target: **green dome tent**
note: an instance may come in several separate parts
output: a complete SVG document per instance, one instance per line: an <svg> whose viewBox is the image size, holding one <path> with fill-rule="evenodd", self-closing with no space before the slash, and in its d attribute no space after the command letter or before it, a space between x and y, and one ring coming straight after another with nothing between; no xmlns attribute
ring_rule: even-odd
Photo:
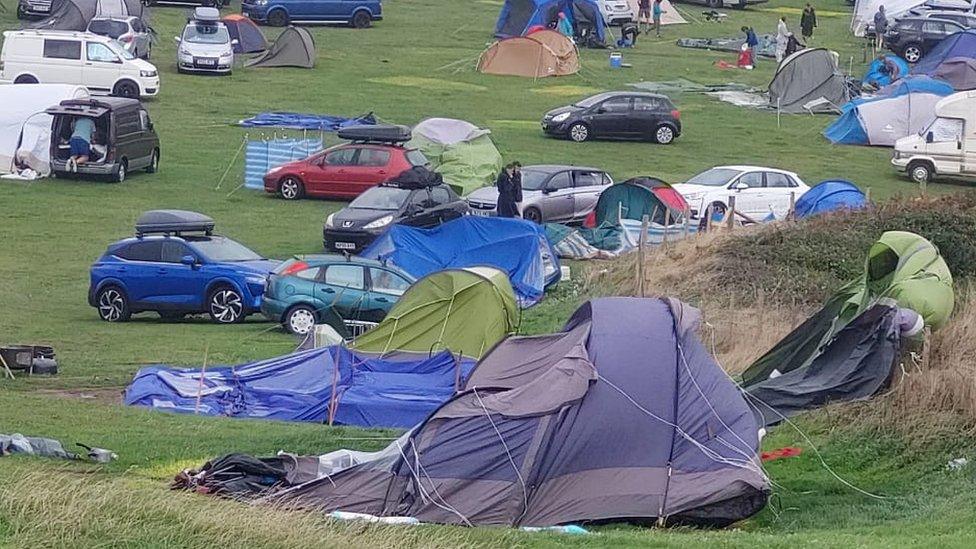
<svg viewBox="0 0 976 549"><path fill-rule="evenodd" d="M381 323L355 340L351 346L356 350L386 354L395 351L411 351L425 353L447 349L454 353L478 359L497 343L517 329L519 310L513 290L506 273L490 267L473 267L435 272L414 283L400 299Z"/></svg>
<svg viewBox="0 0 976 549"><path fill-rule="evenodd" d="M445 181L463 196L480 187L492 184L502 167L502 157L489 137L490 130L480 128L465 121L445 118L430 118L422 121L413 128L413 138L407 145L418 149L431 161L432 168L442 175Z"/></svg>

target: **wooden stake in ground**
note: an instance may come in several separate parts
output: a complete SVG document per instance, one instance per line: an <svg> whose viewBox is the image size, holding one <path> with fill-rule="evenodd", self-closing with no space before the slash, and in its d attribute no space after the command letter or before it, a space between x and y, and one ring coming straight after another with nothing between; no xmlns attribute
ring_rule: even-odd
<svg viewBox="0 0 976 549"><path fill-rule="evenodd" d="M196 399L194 415L198 414L201 403L204 380L208 359L209 351L209 345L207 345L205 349L205 354L203 364L200 375L198 385L198 390Z"/></svg>
<svg viewBox="0 0 976 549"><path fill-rule="evenodd" d="M734 222L736 201L736 197L733 195L729 197L729 203L726 221L728 230L732 230L734 226Z"/></svg>
<svg viewBox="0 0 976 549"><path fill-rule="evenodd" d="M11 379L15 379L15 377L13 373L7 364L5 360L1 354L0 357L0 363L3 366L5 374Z"/></svg>
<svg viewBox="0 0 976 549"><path fill-rule="evenodd" d="M786 219L791 220L795 219L795 205L796 201L795 192L791 190L789 197L789 210Z"/></svg>
<svg viewBox="0 0 976 549"><path fill-rule="evenodd" d="M650 220L649 216L645 214L642 218L641 227L638 244L638 270L638 292L641 297L645 297L644 286L644 246L649 225Z"/></svg>

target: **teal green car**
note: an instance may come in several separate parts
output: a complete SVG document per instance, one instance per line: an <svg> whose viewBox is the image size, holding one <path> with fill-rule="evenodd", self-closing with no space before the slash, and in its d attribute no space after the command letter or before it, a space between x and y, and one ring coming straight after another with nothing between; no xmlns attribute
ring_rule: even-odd
<svg viewBox="0 0 976 549"><path fill-rule="evenodd" d="M382 320L399 298L415 280L405 272L377 261L339 255L327 254L300 256L284 262L269 275L261 305L261 312L272 321L280 322L287 331L301 335L309 333L315 324L326 323L335 326L341 335L353 334Z"/></svg>

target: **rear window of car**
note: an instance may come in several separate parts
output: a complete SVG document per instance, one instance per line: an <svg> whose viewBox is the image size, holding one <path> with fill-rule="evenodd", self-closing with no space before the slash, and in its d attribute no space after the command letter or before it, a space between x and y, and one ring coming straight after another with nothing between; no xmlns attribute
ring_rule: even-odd
<svg viewBox="0 0 976 549"><path fill-rule="evenodd" d="M424 166L429 163L428 159L425 157L423 153L418 150L411 150L406 152L406 158L409 163L413 166Z"/></svg>
<svg viewBox="0 0 976 549"><path fill-rule="evenodd" d="M127 23L122 21L108 20L92 20L89 25L88 30L92 33L104 36L108 36L115 39L128 32L129 31L129 27Z"/></svg>
<svg viewBox="0 0 976 549"><path fill-rule="evenodd" d="M81 60L81 42L73 40L61 40L45 39L43 55L46 58L62 59Z"/></svg>

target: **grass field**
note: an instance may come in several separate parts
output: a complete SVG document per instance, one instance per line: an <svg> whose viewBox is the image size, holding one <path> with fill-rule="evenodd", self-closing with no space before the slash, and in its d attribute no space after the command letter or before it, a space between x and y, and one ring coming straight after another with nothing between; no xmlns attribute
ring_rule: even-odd
<svg viewBox="0 0 976 549"><path fill-rule="evenodd" d="M120 326L101 322L86 302L89 264L113 241L130 233L137 214L152 208L186 208L213 215L220 231L273 258L320 250L321 221L340 204L322 201L290 203L241 189L242 160L233 161L246 132L232 123L261 111L278 110L356 115L373 110L381 119L409 125L429 116L457 117L488 128L505 158L530 163L576 163L605 167L619 180L643 173L675 181L721 163L760 163L796 170L809 184L830 177L849 177L878 198L917 191L888 166L888 149L831 146L819 134L831 117L785 116L737 108L700 95L684 94L674 98L682 111L684 135L671 147L639 143L570 143L543 138L537 124L543 111L596 91L623 88L629 82L685 78L703 83L739 82L763 88L775 64L767 59L754 71L722 71L711 66L717 59L733 60L733 54L681 49L672 44L677 37L735 35L742 23L770 33L781 13L798 25L799 0L778 0L744 12L730 10L728 22L667 27L664 40L645 39L623 57L633 68L610 71L605 51L582 51L583 69L578 76L538 80L484 76L472 70L478 54L488 44L500 1L391 0L384 5L386 19L369 30L315 27L316 69L240 69L225 79L176 74L173 36L179 32L186 10L170 6L153 9L153 24L161 36L152 56L162 75L162 94L147 103L162 142L161 173L131 176L122 186L93 181L46 180L30 184L0 183L0 343L48 343L56 347L63 372L56 378L0 380L0 430L85 442L117 450L121 460L103 468L15 458L0 459L0 546L264 546L413 545L426 546L575 544L593 546L706 544L725 546L971 546L976 533L973 473L945 473L944 463L972 448L970 441L919 448L897 435L852 427L836 431L826 419L804 424L835 471L868 490L892 496L881 501L853 492L831 476L810 449L800 458L771 463L770 473L779 486L770 508L736 530L715 532L604 528L599 535L572 539L506 531L428 527L405 530L334 525L318 517L276 514L166 490L165 481L181 468L233 450L265 455L280 449L317 454L343 446L380 448L392 433L258 422L182 417L121 408L111 398L142 364L164 364L234 363L279 355L293 348L293 339L257 317L237 326L214 326L201 319L166 324L148 313ZM813 43L838 50L845 65L852 56L855 75L864 72L859 45L847 35L848 10L841 0L819 3L821 25ZM581 299L565 288L526 315L526 333L556 330ZM802 442L796 433L783 428L766 443L769 448ZM4 29L16 28L12 5L0 17ZM695 17L701 8L678 5ZM933 184L932 193L954 188Z"/></svg>

